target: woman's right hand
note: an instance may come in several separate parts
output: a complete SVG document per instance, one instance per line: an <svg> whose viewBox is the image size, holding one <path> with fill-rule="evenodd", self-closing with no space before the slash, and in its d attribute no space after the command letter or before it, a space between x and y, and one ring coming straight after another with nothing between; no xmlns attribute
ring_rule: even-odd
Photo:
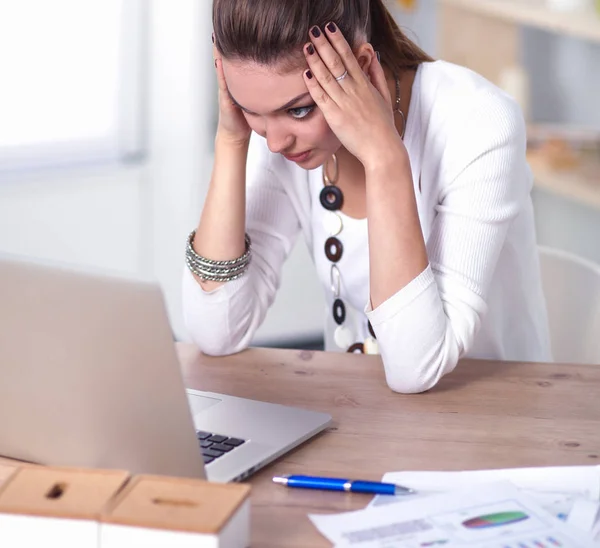
<svg viewBox="0 0 600 548"><path fill-rule="evenodd" d="M227 143L234 145L247 145L252 131L244 116L240 108L234 104L229 93L224 75L221 55L213 44L213 53L219 90L219 120L217 132L217 138Z"/></svg>

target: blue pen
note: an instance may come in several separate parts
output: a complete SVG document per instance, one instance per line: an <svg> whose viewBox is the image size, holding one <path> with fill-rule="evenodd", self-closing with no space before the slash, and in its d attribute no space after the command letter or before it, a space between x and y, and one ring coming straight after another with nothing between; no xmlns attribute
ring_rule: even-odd
<svg viewBox="0 0 600 548"><path fill-rule="evenodd" d="M416 492L408 487L387 483L336 478L317 477L300 475L286 475L273 478L273 482L289 487L300 488L352 492L382 495L406 495L413 494Z"/></svg>

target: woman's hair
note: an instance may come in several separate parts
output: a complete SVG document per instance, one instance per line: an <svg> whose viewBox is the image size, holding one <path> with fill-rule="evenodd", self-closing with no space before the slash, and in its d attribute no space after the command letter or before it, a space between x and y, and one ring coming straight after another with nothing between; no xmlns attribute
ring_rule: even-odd
<svg viewBox="0 0 600 548"><path fill-rule="evenodd" d="M309 40L309 31L315 24L322 28L332 20L343 33L352 48L359 44L361 39L366 39L381 56L381 62L396 73L415 68L422 62L433 61L429 56L402 32L381 0L213 0L213 24L216 47L224 58L254 61L260 64L270 65L283 62L285 69L297 68L304 60L302 48Z"/></svg>

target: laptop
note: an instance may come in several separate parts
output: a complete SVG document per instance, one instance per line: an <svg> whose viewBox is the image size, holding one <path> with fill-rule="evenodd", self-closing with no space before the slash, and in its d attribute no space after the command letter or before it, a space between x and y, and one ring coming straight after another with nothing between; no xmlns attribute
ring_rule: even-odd
<svg viewBox="0 0 600 548"><path fill-rule="evenodd" d="M0 254L0 456L49 465L124 469L130 472L204 478L217 482L239 481L325 429L332 419L328 414L208 392L185 389L162 293L157 283L110 274L92 272Z"/></svg>

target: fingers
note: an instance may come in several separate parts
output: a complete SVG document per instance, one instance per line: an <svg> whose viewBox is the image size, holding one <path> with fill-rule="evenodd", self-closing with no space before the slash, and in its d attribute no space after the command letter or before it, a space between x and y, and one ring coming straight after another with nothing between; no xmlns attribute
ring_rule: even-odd
<svg viewBox="0 0 600 548"><path fill-rule="evenodd" d="M334 101L339 102L343 99L344 91L340 86L340 82L336 81L336 77L342 75L346 70L337 54L337 62L330 61L331 68L326 64L313 43L309 43L304 47L304 51L310 72L314 77L312 83L313 87L317 84L330 95ZM325 38L323 42L328 42Z"/></svg>
<svg viewBox="0 0 600 548"><path fill-rule="evenodd" d="M327 120L329 117L335 115L335 113L339 112L339 108L328 92L324 89L318 80L313 74L311 69L304 71L304 80L310 94L316 104L323 113Z"/></svg>
<svg viewBox="0 0 600 548"><path fill-rule="evenodd" d="M311 43L307 47L307 51L310 55L312 44L318 55L316 56L312 55L313 59L309 59L314 62L312 68L313 72L319 77L327 78L328 80L319 80L327 84L329 79L334 79L340 76L346 71L346 67L341 58L332 46L328 39L319 28L316 26L311 29L310 34ZM337 32L338 35L342 33Z"/></svg>
<svg viewBox="0 0 600 548"><path fill-rule="evenodd" d="M392 103L392 99L383 68L377 57L374 57L370 64L369 71L369 77L372 84L382 96L386 102L393 107Z"/></svg>
<svg viewBox="0 0 600 548"><path fill-rule="evenodd" d="M213 45L213 55L216 74L219 91L219 96L220 100L227 104L233 105L233 102L230 96L223 69L222 60L220 53L215 45ZM214 44L214 38L212 43Z"/></svg>
<svg viewBox="0 0 600 548"><path fill-rule="evenodd" d="M364 76L352 49L342 33L334 23L332 22L326 24L322 32L318 27L313 27L310 32L311 40L315 45L320 55L335 78L341 76L347 69L350 76L357 80ZM321 36L315 37L315 28Z"/></svg>
<svg viewBox="0 0 600 548"><path fill-rule="evenodd" d="M365 82L366 78L349 44L334 22L330 22L322 29L317 26L311 28L309 35L311 41L304 48L305 57L312 73L316 78L321 87L338 103L343 101L351 83Z"/></svg>

